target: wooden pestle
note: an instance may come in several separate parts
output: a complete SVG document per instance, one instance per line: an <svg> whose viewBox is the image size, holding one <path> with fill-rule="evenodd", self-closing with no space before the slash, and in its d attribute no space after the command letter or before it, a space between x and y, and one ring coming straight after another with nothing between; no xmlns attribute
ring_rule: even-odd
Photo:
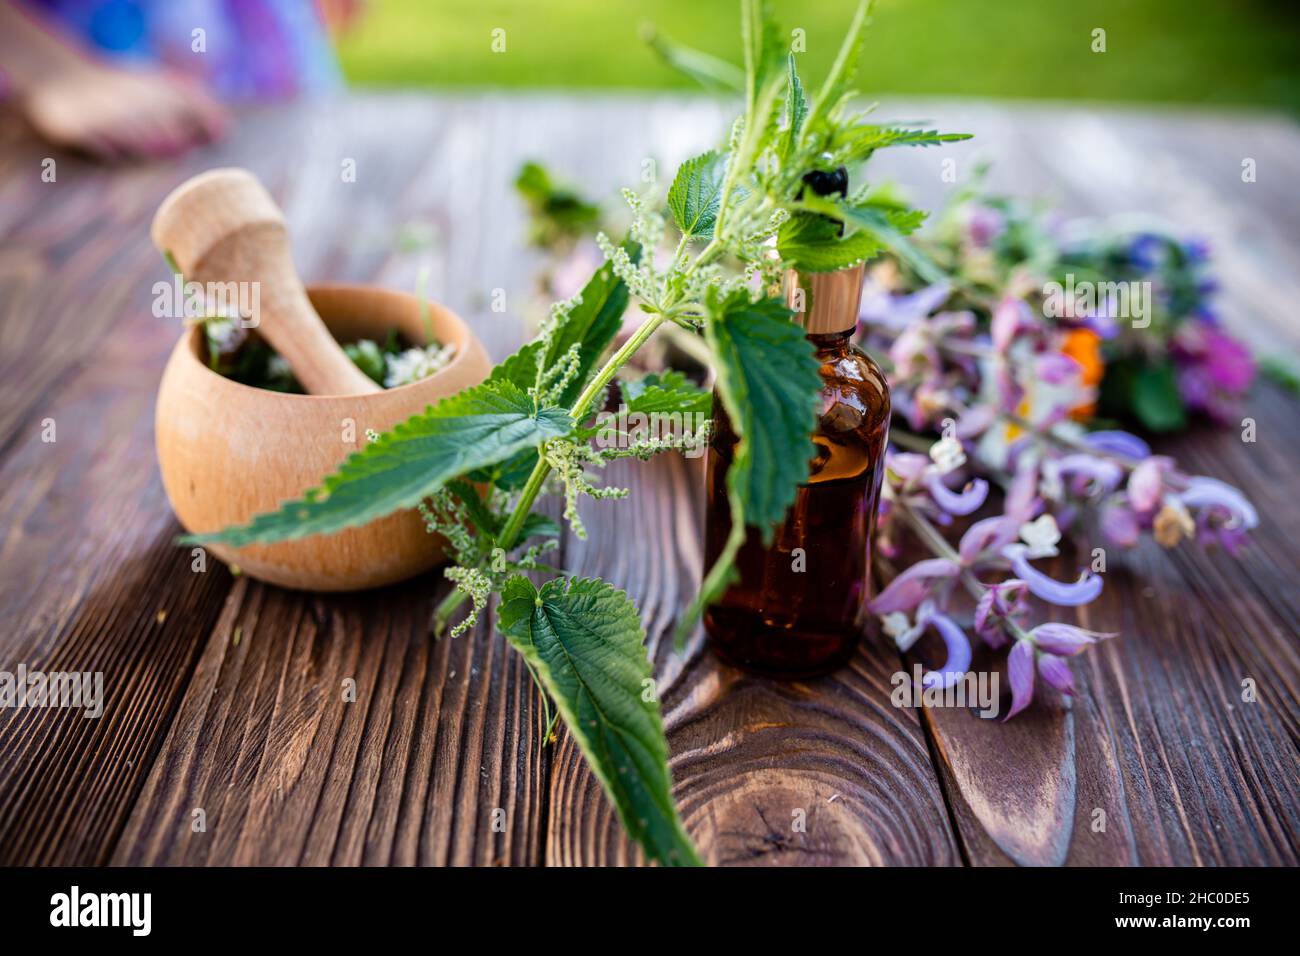
<svg viewBox="0 0 1300 956"><path fill-rule="evenodd" d="M150 233L157 248L172 259L187 282L210 283L246 282L258 284L257 330L290 365L293 373L308 393L320 395L344 395L380 391L380 387L352 363L314 310L293 264L286 225L281 210L256 177L246 169L219 168L195 176L172 191L158 208Z"/></svg>

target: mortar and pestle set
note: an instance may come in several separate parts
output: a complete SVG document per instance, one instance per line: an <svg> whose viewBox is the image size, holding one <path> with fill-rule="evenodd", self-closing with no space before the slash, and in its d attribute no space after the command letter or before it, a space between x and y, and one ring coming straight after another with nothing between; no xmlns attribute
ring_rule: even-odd
<svg viewBox="0 0 1300 956"><path fill-rule="evenodd" d="M219 375L206 363L203 329L198 324L185 330L172 353L161 380L155 419L156 447L164 488L180 523L189 533L205 533L244 523L319 485L349 455L363 448L368 430L383 431L483 379L492 367L484 347L461 319L445 307L400 292L360 285L316 284L305 289L294 268L283 214L254 175L242 169L215 169L188 180L169 195L156 213L151 232L154 245L171 257L188 283L260 283L257 332L285 359L308 394L287 394L245 385ZM236 549L210 544L209 551L257 579L282 586L317 591L358 590L396 582L432 568L442 559L440 540L428 534L418 513L408 510L335 534ZM338 343L365 338L381 341L394 329L412 343L425 344L430 326L438 342L456 346L449 364L425 379L383 390L353 364Z"/></svg>

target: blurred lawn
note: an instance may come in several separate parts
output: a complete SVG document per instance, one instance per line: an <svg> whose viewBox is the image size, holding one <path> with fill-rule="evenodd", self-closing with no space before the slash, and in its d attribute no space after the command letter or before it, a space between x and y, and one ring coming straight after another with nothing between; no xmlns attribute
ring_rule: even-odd
<svg viewBox="0 0 1300 956"><path fill-rule="evenodd" d="M880 0L863 58L859 87L869 95L877 92L1271 105L1300 112L1300 20L1290 0ZM739 62L738 0L370 0L340 52L348 79L360 85L574 88L695 88L694 83L662 65L638 37L638 25L651 21L672 38ZM801 57L801 73L819 79L830 63L853 5L852 0L773 0L782 26L806 30L807 53ZM1107 53L1091 53L1092 29L1106 29ZM506 29L506 53L491 52L491 30Z"/></svg>

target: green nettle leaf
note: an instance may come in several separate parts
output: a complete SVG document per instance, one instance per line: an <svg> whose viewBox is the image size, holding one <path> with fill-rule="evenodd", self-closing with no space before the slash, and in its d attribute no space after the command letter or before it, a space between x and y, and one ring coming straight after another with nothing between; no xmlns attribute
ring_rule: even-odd
<svg viewBox="0 0 1300 956"><path fill-rule="evenodd" d="M543 345L540 341L534 340L524 345L491 370L487 381L506 381L523 392L534 386L537 376L537 356Z"/></svg>
<svg viewBox="0 0 1300 956"><path fill-rule="evenodd" d="M495 513L483 499L473 483L462 479L455 479L447 483L447 488L454 493L464 506L467 516L477 532L491 536L497 535L504 521L503 517Z"/></svg>
<svg viewBox="0 0 1300 956"><path fill-rule="evenodd" d="M712 289L706 302L710 314L704 330L715 359L718 393L738 439L726 477L732 526L723 549L702 583L700 592L680 620L675 638L679 646L704 607L716 600L736 577L735 556L746 537L746 527L759 528L763 542L769 543L806 477L816 449L811 437L815 427L821 381L813 348L799 326L789 320L794 313L775 297L752 302L742 289L722 298Z"/></svg>
<svg viewBox="0 0 1300 956"><path fill-rule="evenodd" d="M788 157L792 150L801 130L809 109L802 83L798 75L794 53L790 52L787 59L786 128L782 135L781 155Z"/></svg>
<svg viewBox="0 0 1300 956"><path fill-rule="evenodd" d="M555 407L534 408L533 400L508 381L482 383L451 397L400 424L348 458L335 473L301 499L284 504L278 511L257 516L249 525L187 538L190 543L223 543L235 546L293 540L316 534L331 534L413 506L451 479L470 471L504 461L522 450L570 433L574 426L566 409Z"/></svg>
<svg viewBox="0 0 1300 956"><path fill-rule="evenodd" d="M926 282L935 283L947 281L947 275L912 243L907 239L906 234L917 229L925 215L893 203L869 201L853 203L830 197L824 197L806 192L801 204L807 209L843 223L845 235L843 241L850 242L856 240L864 245L868 242L877 249L887 248L914 269ZM816 268L808 271L825 271Z"/></svg>
<svg viewBox="0 0 1300 956"><path fill-rule="evenodd" d="M552 517L536 512L531 512L525 518L522 523L518 538L520 542L532 537L558 538L561 533L560 525Z"/></svg>
<svg viewBox="0 0 1300 956"><path fill-rule="evenodd" d="M599 207L585 200L573 191L556 185L545 168L534 162L526 162L521 168L515 181L516 190L526 202L533 217L532 229L534 242L544 245L553 240L566 235L575 235L595 226L600 216Z"/></svg>
<svg viewBox="0 0 1300 956"><path fill-rule="evenodd" d="M1132 384L1132 411L1143 425L1152 431L1163 432L1178 430L1186 426L1187 417L1177 382L1176 374L1171 364L1165 363L1155 366L1144 367L1136 371Z"/></svg>
<svg viewBox="0 0 1300 956"><path fill-rule="evenodd" d="M503 587L498 614L499 629L526 660L556 704L568 728L615 807L627 831L652 858L666 865L699 865L701 861L678 816L672 797L667 745L655 697L645 693L653 684L637 609L625 593L598 579L556 579L537 589L526 577L514 576Z"/></svg>
<svg viewBox="0 0 1300 956"><path fill-rule="evenodd" d="M536 382L538 353L546 347L543 368L550 368L565 355L574 344L579 345L579 370L558 400L560 404L571 405L588 382L602 353L612 341L620 328L630 298L625 283L614 275L611 264L605 263L594 272L579 294L581 300L563 318L551 336L548 347L540 340L531 341L493 369L488 381L509 381L523 391L532 387ZM641 250L639 244L629 242L626 247L633 262L638 262Z"/></svg>
<svg viewBox="0 0 1300 956"><path fill-rule="evenodd" d="M788 266L803 272L832 272L870 259L880 253L884 246L865 231L841 236L840 224L816 213L798 212L784 223L778 233L777 246L780 256Z"/></svg>
<svg viewBox="0 0 1300 956"><path fill-rule="evenodd" d="M581 301L566 314L550 337L549 346L539 339L529 342L491 371L488 381L507 381L523 392L533 387L537 380L538 357L544 348L543 368L550 368L577 343L579 347L579 365L577 373L558 399L561 405L571 406L594 373L601 355L617 334L629 301L628 291L624 282L616 277L609 263L605 263L595 271L580 293ZM490 482L505 490L516 490L524 485L537 460L536 448L526 448L507 460L477 471L472 477L476 480ZM641 253L640 244L629 242L626 247L633 262L638 261Z"/></svg>
<svg viewBox="0 0 1300 956"><path fill-rule="evenodd" d="M767 543L795 497L798 485L806 479L815 450L811 437L815 427L821 379L814 351L800 327L789 319L793 314L780 299L768 298L751 303L745 290L737 290L723 298L710 294L705 332L716 362L717 388L729 418L740 440L728 473L728 489L739 504L732 514L743 514L744 524L758 528Z"/></svg>
<svg viewBox="0 0 1300 956"><path fill-rule="evenodd" d="M809 110L806 128L811 136L825 132L823 127L831 115L833 108L848 91L856 72L862 49L870 10L873 5L872 0L860 0L841 47L826 79L817 94Z"/></svg>
<svg viewBox="0 0 1300 956"><path fill-rule="evenodd" d="M591 379L602 354L618 333L629 301L629 294L625 283L615 275L610 263L600 266L581 291L581 303L574 307L553 334L544 364L549 368L565 355L573 345L579 344L579 371L559 398L559 404L571 406ZM633 263L640 260L641 250L639 243L629 242L624 245Z"/></svg>
<svg viewBox="0 0 1300 956"><path fill-rule="evenodd" d="M682 163L668 192L667 203L676 224L683 234L693 239L711 239L718 213L726 166L726 158L713 150Z"/></svg>
<svg viewBox="0 0 1300 956"><path fill-rule="evenodd" d="M642 29L643 38L664 63L696 81L709 90L725 92L739 92L743 90L745 82L744 72L730 62L679 43L658 31L655 27L649 26Z"/></svg>
<svg viewBox="0 0 1300 956"><path fill-rule="evenodd" d="M712 397L710 392L699 387L679 371L670 370L663 373L651 373L636 381L624 383L622 387L624 402L629 413L634 412L657 414L708 415L711 411Z"/></svg>
<svg viewBox="0 0 1300 956"><path fill-rule="evenodd" d="M844 138L844 145L850 146L854 160L864 159L877 149L898 146L928 146L971 139L973 134L941 133L934 130L911 129L880 126L861 126L852 128Z"/></svg>
<svg viewBox="0 0 1300 956"><path fill-rule="evenodd" d="M763 111L760 104L765 92L779 76L783 45L768 0L743 0L741 11L742 42L744 53L746 80L747 112L751 118Z"/></svg>

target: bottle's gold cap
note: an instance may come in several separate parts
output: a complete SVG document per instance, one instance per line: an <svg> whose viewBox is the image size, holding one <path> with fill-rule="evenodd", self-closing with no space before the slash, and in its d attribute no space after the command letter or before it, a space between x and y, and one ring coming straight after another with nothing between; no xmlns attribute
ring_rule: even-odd
<svg viewBox="0 0 1300 956"><path fill-rule="evenodd" d="M865 272L865 264L861 263L841 270L825 273L800 273L793 270L787 271L784 285L787 305L795 311L794 321L801 325L807 334L824 334L848 331L856 327Z"/></svg>

